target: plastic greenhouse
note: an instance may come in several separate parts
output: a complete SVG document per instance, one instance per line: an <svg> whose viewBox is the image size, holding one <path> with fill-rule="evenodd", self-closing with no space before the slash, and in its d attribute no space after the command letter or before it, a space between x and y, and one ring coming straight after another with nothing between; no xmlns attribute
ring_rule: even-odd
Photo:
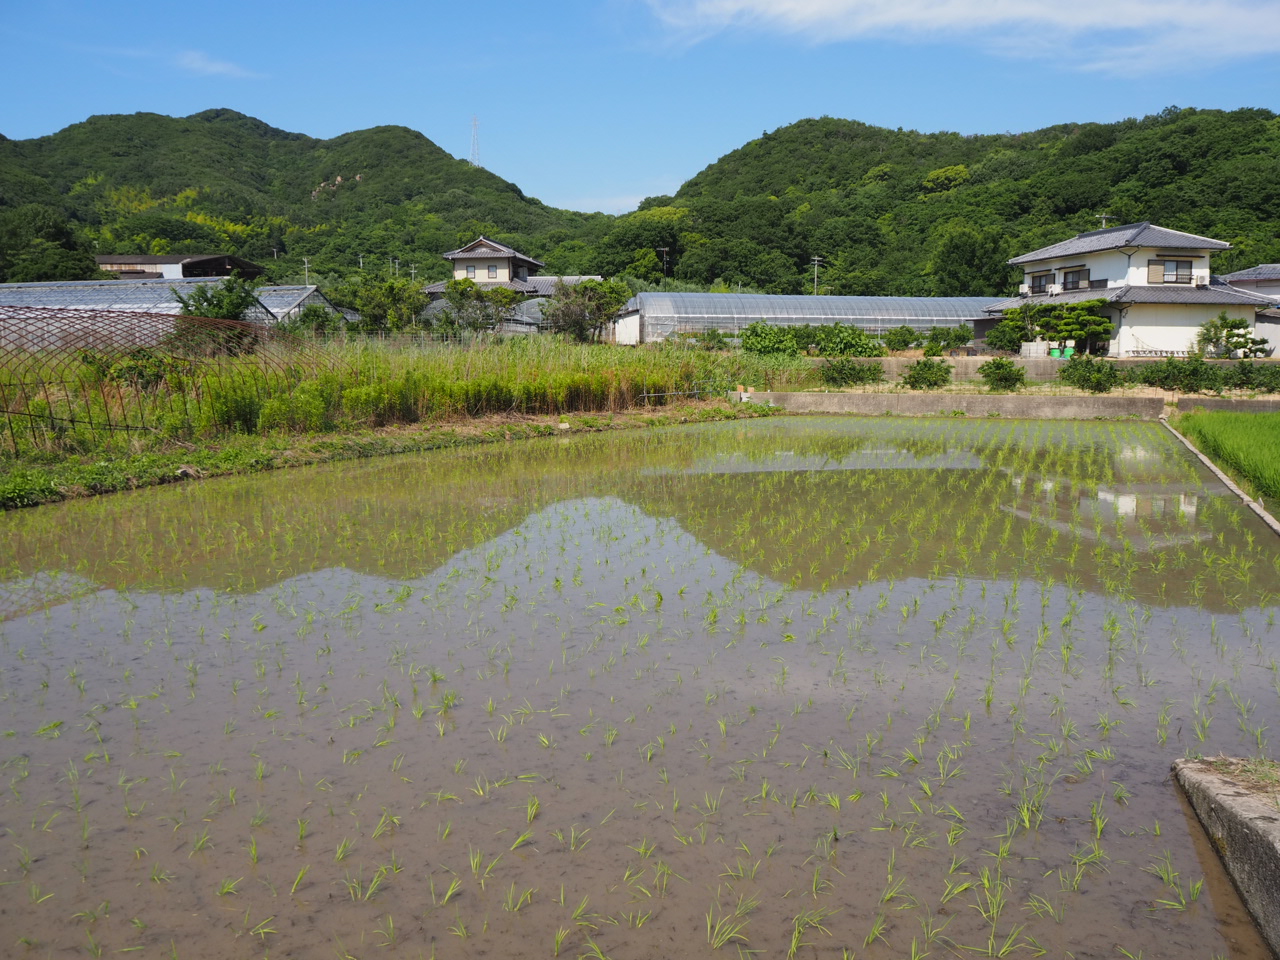
<svg viewBox="0 0 1280 960"><path fill-rule="evenodd" d="M65 281L0 284L0 305L7 306L104 310L179 315L183 308L173 291L188 297L199 285L222 283L222 278L179 279L163 279ZM275 321L275 315L259 301L244 320L269 323Z"/></svg>
<svg viewBox="0 0 1280 960"><path fill-rule="evenodd" d="M779 325L820 325L840 323L855 325L874 335L904 325L914 329L990 322L990 316L983 311L1003 298L967 297L863 297L645 292L633 298L621 314L615 331L618 343L657 342L676 334L696 334L715 329L732 337L757 320Z"/></svg>

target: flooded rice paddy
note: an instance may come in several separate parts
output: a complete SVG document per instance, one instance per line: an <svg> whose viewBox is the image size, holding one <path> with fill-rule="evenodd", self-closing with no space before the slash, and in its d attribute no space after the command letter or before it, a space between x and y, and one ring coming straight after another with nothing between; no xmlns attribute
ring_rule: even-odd
<svg viewBox="0 0 1280 960"><path fill-rule="evenodd" d="M350 957L1264 957L1267 953L1167 773L1183 754L1269 754L1280 710L1273 603L1280 589L1276 539L1154 424L789 419L540 441L190 484L0 516L0 768L0 950L5 956Z"/></svg>

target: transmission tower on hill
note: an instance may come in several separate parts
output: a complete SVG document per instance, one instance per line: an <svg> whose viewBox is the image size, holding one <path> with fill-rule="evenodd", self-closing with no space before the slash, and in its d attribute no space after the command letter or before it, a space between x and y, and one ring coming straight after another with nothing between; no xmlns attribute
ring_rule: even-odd
<svg viewBox="0 0 1280 960"><path fill-rule="evenodd" d="M472 136L471 143L470 164L476 167L480 167L479 133L478 129L479 125L478 117L473 116L472 121Z"/></svg>

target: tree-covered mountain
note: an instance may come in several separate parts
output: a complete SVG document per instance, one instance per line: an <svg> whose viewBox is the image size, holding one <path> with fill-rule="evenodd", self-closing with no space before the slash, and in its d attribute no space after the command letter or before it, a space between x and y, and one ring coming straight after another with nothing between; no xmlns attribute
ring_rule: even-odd
<svg viewBox="0 0 1280 960"><path fill-rule="evenodd" d="M524 195L516 185L451 156L418 132L399 126L378 127L323 140L286 132L230 110L209 110L183 119L150 114L93 117L50 136L24 141L0 140L0 209L9 221L45 220L53 209L69 220L83 248L96 252L232 252L265 263L284 257L286 272L300 271L302 256L310 257L321 275L354 272L362 254L370 264L398 257L405 271L416 261L420 276L436 278L448 272L438 255L483 232L548 253L557 239L597 235L610 218L554 209Z"/></svg>
<svg viewBox="0 0 1280 960"><path fill-rule="evenodd" d="M1220 272L1280 259L1280 118L1265 109L1222 111L1170 108L1158 115L1110 124L1063 124L1028 133L975 136L886 129L834 118L803 120L751 141L699 172L671 197L651 198L621 218L557 210L525 196L517 186L450 156L421 134L402 127L377 127L323 141L279 130L230 110L213 110L180 119L150 114L95 117L47 137L24 141L0 139L0 271L54 269L60 252L82 264L88 252L234 252L268 264L277 279L301 275L301 257L310 257L312 274L334 280L353 274L362 253L368 270L393 258L418 265L418 276L433 279L446 273L438 254L484 233L546 261L551 272L629 275L654 284L667 277L695 285L791 292L812 290L812 257L821 256L820 288L836 294L999 294L1017 279L1003 264L1007 257L1099 226L1101 213L1123 222L1145 220L1230 241L1236 248L1214 260Z"/></svg>
<svg viewBox="0 0 1280 960"><path fill-rule="evenodd" d="M676 261L676 276L695 282L742 281L772 292L797 292L811 287L810 257L822 256L821 287L836 294L992 294L1005 292L1017 277L1002 266L1004 258L1101 226L1098 216L1109 213L1113 224L1144 220L1233 242L1236 249L1214 260L1220 272L1280 259L1280 118L1267 110L1207 111L1169 109L1159 115L1111 124L1058 125L1030 133L981 136L891 130L834 118L801 121L745 144L696 175L673 196L645 201L641 210L619 220L601 244L604 269L623 270L628 248L642 251L637 257L652 267L645 248L667 246Z"/></svg>

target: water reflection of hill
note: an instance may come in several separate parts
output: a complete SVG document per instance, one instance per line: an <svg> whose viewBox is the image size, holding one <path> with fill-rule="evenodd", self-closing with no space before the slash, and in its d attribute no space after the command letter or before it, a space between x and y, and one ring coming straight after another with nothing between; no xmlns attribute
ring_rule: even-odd
<svg viewBox="0 0 1280 960"><path fill-rule="evenodd" d="M462 549L478 546L554 502L609 495L677 522L709 547L764 575L806 588L841 587L869 580L962 572L976 577L1048 576L1089 589L1114 589L1151 602L1200 602L1218 610L1232 597L1280 592L1269 539L1266 552L1246 541L1253 517L1205 487L1196 467L1159 430L1145 424L1027 423L822 419L787 419L551 440L334 465L129 493L0 516L0 533L12 547L8 581L15 583L44 571L59 571L109 587L256 589L308 571L340 567L395 579L422 577Z"/></svg>

